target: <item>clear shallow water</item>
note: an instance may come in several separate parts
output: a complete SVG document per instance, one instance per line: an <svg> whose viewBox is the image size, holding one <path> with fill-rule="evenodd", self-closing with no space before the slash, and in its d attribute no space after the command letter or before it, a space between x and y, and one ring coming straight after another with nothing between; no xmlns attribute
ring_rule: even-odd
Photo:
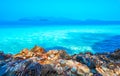
<svg viewBox="0 0 120 76"><path fill-rule="evenodd" d="M26 27L16 28L18 27L13 28L13 27L4 28L0 28L0 50L5 52L6 53L10 53L15 54L19 52L24 48L26 48L30 49L36 45L38 45L43 47L47 50L46 51L50 49L61 49L66 50L66 52L70 54L74 54L76 53L89 51L94 53L98 52L102 52L113 51L118 48L120 48L120 26L109 25L103 26L93 26L95 25L89 26L76 26L72 25L66 26L68 25L56 26L52 26L48 25L50 26L42 26Z"/></svg>

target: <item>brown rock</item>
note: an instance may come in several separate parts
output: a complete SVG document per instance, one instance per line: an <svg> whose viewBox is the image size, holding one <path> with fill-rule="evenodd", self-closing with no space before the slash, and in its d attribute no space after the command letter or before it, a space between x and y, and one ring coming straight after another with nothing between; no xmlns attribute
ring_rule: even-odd
<svg viewBox="0 0 120 76"><path fill-rule="evenodd" d="M33 57L34 53L30 51L25 55L26 59Z"/></svg>
<svg viewBox="0 0 120 76"><path fill-rule="evenodd" d="M109 68L102 66L101 67L97 67L96 70L103 76L119 76L120 74L120 68L109 69Z"/></svg>
<svg viewBox="0 0 120 76"><path fill-rule="evenodd" d="M27 49L23 49L20 53L24 54L22 53L27 54L28 54L29 50L26 48Z"/></svg>
<svg viewBox="0 0 120 76"><path fill-rule="evenodd" d="M37 54L43 54L45 52L44 49L44 48L37 46L36 46L32 49L31 50L31 51Z"/></svg>
<svg viewBox="0 0 120 76"><path fill-rule="evenodd" d="M21 52L13 56L15 58L21 58L26 59L26 57L25 57L29 52L29 50L27 49L23 49Z"/></svg>

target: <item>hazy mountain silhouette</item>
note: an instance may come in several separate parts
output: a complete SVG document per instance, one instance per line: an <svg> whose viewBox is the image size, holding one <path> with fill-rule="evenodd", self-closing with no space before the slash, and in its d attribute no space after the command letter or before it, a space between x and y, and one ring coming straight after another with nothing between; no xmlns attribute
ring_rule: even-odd
<svg viewBox="0 0 120 76"><path fill-rule="evenodd" d="M88 19L83 21L81 20L76 20L64 18L50 17L24 17L26 18L22 18L16 21L0 21L0 25L34 25L32 24L37 25L55 25L53 24L58 25L56 24L61 25L65 25L69 24L76 25L114 25L112 24L119 25L120 23L120 21L111 21L97 20Z"/></svg>

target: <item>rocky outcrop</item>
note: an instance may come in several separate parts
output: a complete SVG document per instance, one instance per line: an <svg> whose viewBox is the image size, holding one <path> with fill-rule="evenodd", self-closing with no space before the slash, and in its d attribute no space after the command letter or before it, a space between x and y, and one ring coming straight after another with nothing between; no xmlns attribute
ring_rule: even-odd
<svg viewBox="0 0 120 76"><path fill-rule="evenodd" d="M60 76L68 76L75 75L73 76L84 75L89 75L89 76L93 74L91 73L89 68L85 65L74 60L72 60L71 56L68 55L65 51L61 50L49 50L48 52L44 52L46 51L41 47L35 46L34 48L30 50L26 49L24 49L19 53L15 55L11 56L11 57L11 61L10 59L9 62L8 60L9 58L2 62L4 62L7 64L1 65L0 71L1 69L0 74L0 76L28 76L26 75L31 76L57 76L55 75ZM9 55L4 56L6 57ZM6 61L8 61L8 62L6 62Z"/></svg>
<svg viewBox="0 0 120 76"><path fill-rule="evenodd" d="M93 54L89 52L77 54L71 56L66 53L65 51L61 50L49 50L47 53L44 49L44 48L37 46L35 46L32 50L24 49L19 53L15 55L5 54L2 52L0 52L0 76L120 76L120 60L119 55L120 51L119 49L114 52L110 53L99 53Z"/></svg>
<svg viewBox="0 0 120 76"><path fill-rule="evenodd" d="M94 75L97 75L102 76L100 75L105 76L120 76L120 60L119 56L120 54L120 50L119 49L114 52L112 53L102 53L90 54L92 53L79 54L73 55L72 58L73 59L79 62L88 66L90 70Z"/></svg>

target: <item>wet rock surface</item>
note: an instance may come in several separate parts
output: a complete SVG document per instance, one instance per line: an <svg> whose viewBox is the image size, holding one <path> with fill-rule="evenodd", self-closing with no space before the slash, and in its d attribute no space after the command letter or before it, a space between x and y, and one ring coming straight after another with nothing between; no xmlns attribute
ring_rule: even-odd
<svg viewBox="0 0 120 76"><path fill-rule="evenodd" d="M61 50L50 50L47 52L45 52L44 48L37 46L35 46L32 50L24 49L19 53L15 55L7 54L2 53L4 52L0 52L0 76L120 76L120 49L116 50L115 52L107 53L99 53L93 54L89 52L77 54L71 56L66 53L65 51Z"/></svg>

